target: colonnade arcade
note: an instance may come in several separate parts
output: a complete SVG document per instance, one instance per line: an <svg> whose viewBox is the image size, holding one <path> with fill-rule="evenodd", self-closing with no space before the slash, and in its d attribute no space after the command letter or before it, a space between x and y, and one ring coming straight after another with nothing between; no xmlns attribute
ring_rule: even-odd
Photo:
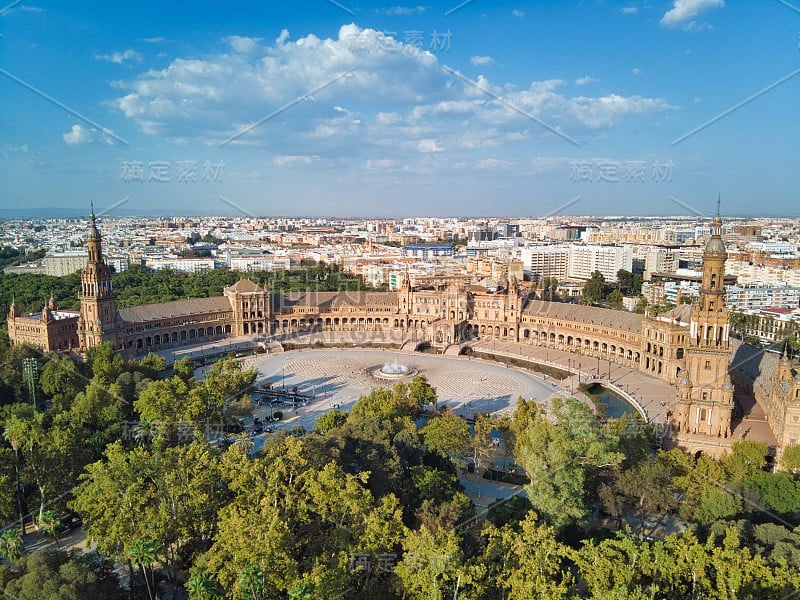
<svg viewBox="0 0 800 600"><path fill-rule="evenodd" d="M468 325L466 329L467 336L471 339L482 340L491 340L523 343L536 346L556 349L588 356L599 357L605 360L629 366L639 366L641 362L641 347L624 344L597 337L572 335L548 328L540 329L524 326L519 327L519 336L515 336L515 328L511 326L490 325L474 323Z"/></svg>

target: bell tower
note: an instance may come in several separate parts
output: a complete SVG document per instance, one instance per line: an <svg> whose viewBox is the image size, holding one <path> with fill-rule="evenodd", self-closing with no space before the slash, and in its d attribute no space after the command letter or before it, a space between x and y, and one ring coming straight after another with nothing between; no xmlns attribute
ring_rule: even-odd
<svg viewBox="0 0 800 600"><path fill-rule="evenodd" d="M728 372L730 320L730 314L725 305L724 278L727 254L722 235L722 219L719 215L719 199L717 214L712 223L712 235L706 244L703 256L703 276L699 298L692 307L688 348L686 354L686 370L680 374L677 423L680 432L726 438L730 435L733 409L733 387Z"/></svg>
<svg viewBox="0 0 800 600"><path fill-rule="evenodd" d="M112 273L103 260L101 235L96 225L96 219L92 206L89 231L86 241L88 256L87 267L81 272L80 313L78 327L80 350L83 352L92 347L114 338L113 334L117 324L117 315L116 296L112 287Z"/></svg>

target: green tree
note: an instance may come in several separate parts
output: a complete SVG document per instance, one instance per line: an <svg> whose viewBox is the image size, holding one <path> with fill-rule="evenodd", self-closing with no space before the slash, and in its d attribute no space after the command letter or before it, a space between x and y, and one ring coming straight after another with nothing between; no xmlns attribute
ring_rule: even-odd
<svg viewBox="0 0 800 600"><path fill-rule="evenodd" d="M258 567L269 598L285 598L287 592L297 585L307 585L314 597L332 597L350 590L385 586L386 579L365 582L361 574L349 567L353 555L377 556L391 551L403 536L402 513L396 498L391 494L377 500L364 485L368 474L350 475L332 461L320 468L309 466L304 439L284 436L265 447L263 456L249 460L233 449L224 455L225 471L231 479L229 485L236 497L220 513L219 532L212 547L196 563L196 567L216 579L226 594L233 598L250 598L240 586L240 574L248 567Z"/></svg>
<svg viewBox="0 0 800 600"><path fill-rule="evenodd" d="M217 454L205 444L197 442L181 446L168 446L156 440L149 448L137 447L127 451L120 441L108 446L104 459L88 466L84 475L85 483L75 491L75 499L70 505L84 517L84 530L97 544L98 551L120 560L125 559L135 540L146 539L154 541L163 551L163 558L169 575L175 582L181 556L208 549L217 531L218 513L230 498L223 467Z"/></svg>
<svg viewBox="0 0 800 600"><path fill-rule="evenodd" d="M410 397L417 402L418 405L422 407L429 405L429 404L435 407L438 401L436 389L431 386L424 375L417 375L412 380L409 386Z"/></svg>
<svg viewBox="0 0 800 600"><path fill-rule="evenodd" d="M19 600L122 600L125 596L111 563L94 554L83 554L76 550L69 552L54 550L44 550L26 556L17 561L7 575L10 579L5 586L5 597Z"/></svg>
<svg viewBox="0 0 800 600"><path fill-rule="evenodd" d="M8 421L6 427L8 432L10 426L14 438L22 441L20 452L24 460L23 471L26 477L36 485L39 493L39 508L37 520L41 523L48 498L71 488L84 464L83 459L85 450L82 430L64 422L54 424L50 427L46 427L47 419L45 413L35 413L30 417L21 419L15 415Z"/></svg>
<svg viewBox="0 0 800 600"><path fill-rule="evenodd" d="M656 515L673 509L677 504L674 491L671 486L672 477L673 473L668 461L660 457L655 457L641 461L631 468L620 470L616 477L616 489L628 505L634 508L639 517L640 525L640 531L644 534L645 522L648 515Z"/></svg>
<svg viewBox="0 0 800 600"><path fill-rule="evenodd" d="M622 310L623 306L623 296L620 290L613 290L609 295L606 303L606 307L617 310Z"/></svg>
<svg viewBox="0 0 800 600"><path fill-rule="evenodd" d="M549 523L558 527L572 523L585 521L588 509L589 492L597 487L602 472L621 463L625 456L618 450L619 440L610 426L602 426L588 407L574 399L563 401L554 398L551 414L554 422L541 410L522 400L515 415L514 426L516 441L514 455L517 462L522 465L532 482L525 487L534 509Z"/></svg>
<svg viewBox="0 0 800 600"><path fill-rule="evenodd" d="M471 448L471 439L469 426L464 419L455 415L447 414L430 420L422 431L424 441L429 451L437 452L444 456L456 458L462 458L469 456Z"/></svg>
<svg viewBox="0 0 800 600"><path fill-rule="evenodd" d="M595 271L583 287L583 301L587 304L596 304L602 302L605 297L606 291L605 279L600 271Z"/></svg>
<svg viewBox="0 0 800 600"><path fill-rule="evenodd" d="M800 472L800 444L793 447L787 447L784 451L781 462L781 468L784 470L796 475Z"/></svg>
<svg viewBox="0 0 800 600"><path fill-rule="evenodd" d="M86 378L80 373L74 360L67 355L52 355L42 370L39 382L44 393L50 398L55 410L60 412L68 409L76 395L86 387Z"/></svg>
<svg viewBox="0 0 800 600"><path fill-rule="evenodd" d="M757 490L761 498L770 508L779 513L792 513L800 510L800 481L788 473L770 473L759 471L751 476L745 483L747 488Z"/></svg>
<svg viewBox="0 0 800 600"><path fill-rule="evenodd" d="M187 356L175 362L173 366L173 370L174 374L183 380L188 383L193 379L196 366L189 356Z"/></svg>
<svg viewBox="0 0 800 600"><path fill-rule="evenodd" d="M487 469L492 467L497 454L497 450L494 444L491 434L496 425L495 420L488 416L481 413L476 416L474 424L474 432L470 441L470 445L472 454L472 459L477 469Z"/></svg>
<svg viewBox="0 0 800 600"><path fill-rule="evenodd" d="M632 295L636 293L633 273L630 272L624 269L620 269L617 273L617 283L621 292L626 295Z"/></svg>
<svg viewBox="0 0 800 600"><path fill-rule="evenodd" d="M57 548L60 549L59 538L60 535L59 530L60 522L59 515L56 511L48 510L43 513L42 518L38 524L38 528L41 535L46 538L53 540L56 544Z"/></svg>
<svg viewBox="0 0 800 600"><path fill-rule="evenodd" d="M213 581L213 579L204 573L200 573L191 577L186 584L186 589L189 595L189 600L221 600L221 597L216 594L216 586Z"/></svg>
<svg viewBox="0 0 800 600"><path fill-rule="evenodd" d="M735 482L741 482L751 477L759 470L765 466L768 449L766 444L759 442L748 440L735 442L732 446L730 454L723 456L720 462L725 472L728 481Z"/></svg>
<svg viewBox="0 0 800 600"><path fill-rule="evenodd" d="M236 448L246 456L250 454L255 448L255 444L248 432L244 431L238 435L234 444Z"/></svg>
<svg viewBox="0 0 800 600"><path fill-rule="evenodd" d="M538 522L535 513L530 513L522 522L519 530L504 528L500 535L506 560L503 570L497 574L500 585L508 591L510 600L523 600L531 598L539 598L553 600L569 598L573 579L567 566L568 554L567 549L557 541L555 531L550 527Z"/></svg>
<svg viewBox="0 0 800 600"><path fill-rule="evenodd" d="M337 409L333 409L317 418L315 423L314 430L320 433L326 434L332 430L337 428L344 424L347 421L348 413L342 413Z"/></svg>
<svg viewBox="0 0 800 600"><path fill-rule="evenodd" d="M141 568L148 594L149 600L154 600L155 596L155 584L152 566L159 558L160 548L155 542L145 539L138 539L132 546L128 552L128 557ZM148 571L150 571L150 577L148 577Z"/></svg>
<svg viewBox="0 0 800 600"><path fill-rule="evenodd" d="M452 530L440 530L436 535L423 526L420 530L410 531L403 541L404 556L395 569L399 591L403 598L423 600L443 600L456 597L462 580L466 583L467 575L463 562L463 552L458 534Z"/></svg>
<svg viewBox="0 0 800 600"><path fill-rule="evenodd" d="M14 453L15 463L15 488L14 492L17 499L17 506L19 513L21 535L24 536L25 528L25 523L24 512L22 506L22 497L20 477L20 465L19 452L26 440L27 432L27 427L25 421L14 415L6 421L4 431L4 438L11 446Z"/></svg>
<svg viewBox="0 0 800 600"><path fill-rule="evenodd" d="M237 584L242 593L250 600L262 600L265 596L266 588L265 590L264 574L258 565L247 565L239 575Z"/></svg>
<svg viewBox="0 0 800 600"><path fill-rule="evenodd" d="M0 537L0 556L9 561L15 561L22 557L25 552L23 539L19 530L13 529L6 529Z"/></svg>

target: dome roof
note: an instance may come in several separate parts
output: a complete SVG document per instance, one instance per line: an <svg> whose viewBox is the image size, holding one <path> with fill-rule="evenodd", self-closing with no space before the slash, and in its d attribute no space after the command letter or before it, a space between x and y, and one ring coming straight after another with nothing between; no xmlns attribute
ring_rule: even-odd
<svg viewBox="0 0 800 600"><path fill-rule="evenodd" d="M708 241L705 248L705 254L717 255L722 256L726 256L726 251L724 242L721 235L723 223L719 215L717 215L712 222L712 235Z"/></svg>
<svg viewBox="0 0 800 600"><path fill-rule="evenodd" d="M706 245L705 250L705 254L726 255L726 248L724 243L722 239L715 236L710 238Z"/></svg>
<svg viewBox="0 0 800 600"><path fill-rule="evenodd" d="M95 217L93 213L90 218L90 225L89 232L86 239L100 239L100 234L96 226Z"/></svg>

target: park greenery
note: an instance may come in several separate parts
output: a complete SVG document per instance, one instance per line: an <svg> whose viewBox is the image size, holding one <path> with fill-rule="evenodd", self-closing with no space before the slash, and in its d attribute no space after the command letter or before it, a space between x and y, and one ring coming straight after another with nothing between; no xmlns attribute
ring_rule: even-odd
<svg viewBox="0 0 800 600"><path fill-rule="evenodd" d="M18 265L26 261L33 261L41 259L45 254L46 250L38 250L26 253L9 246L2 246L0 249L0 269L10 266Z"/></svg>
<svg viewBox="0 0 800 600"><path fill-rule="evenodd" d="M138 361L123 361L108 344L91 350L83 362L68 356L41 356L28 346L0 347L3 441L0 450L0 515L6 526L0 540L0 591L13 598L168 598L254 600L301 598L411 599L646 598L787 598L800 589L800 450L787 449L780 472L768 472L766 445L740 441L720 460L659 449L655 431L635 416L599 420L584 401L555 399L549 409L520 398L514 413L502 418L479 414L469 422L437 403L436 391L423 376L363 395L348 411L335 410L321 416L309 432L300 427L276 430L256 452L254 440L237 425L252 409L248 395L256 377L233 360L220 360L200 382L187 358L166 372L163 360L151 354ZM503 461L528 477L512 498L485 507L473 503L461 481L468 470L495 472ZM81 553L66 547L56 522L67 508L80 515L94 553ZM36 408L30 404L20 369L23 357L39 361ZM33 531L61 546L27 553ZM229 432L234 444L219 445L207 425ZM668 534L658 524L677 523L684 532ZM18 521L22 513L27 524L24 537Z"/></svg>
<svg viewBox="0 0 800 600"><path fill-rule="evenodd" d="M623 297L640 296L643 280L641 275L632 273L621 268L617 273L616 283L607 283L601 271L595 271L584 285L581 302L588 305L602 305L608 308L623 310Z"/></svg>
<svg viewBox="0 0 800 600"><path fill-rule="evenodd" d="M196 274L192 274L166 269L157 271L134 265L127 270L113 275L113 285L118 295L117 302L119 307L125 307L190 298L212 297L222 295L224 287L232 285L245 276L274 292L306 291L310 289L320 291L359 291L373 289L364 283L361 277L348 275L342 272L338 265L321 262L307 265L290 271L255 271L246 274L226 269L219 269ZM62 277L49 276L41 274L10 274L0 274L0 303L8 307L13 299L23 313L40 311L51 294L63 310L79 310L78 292L80 285L80 277L78 273Z"/></svg>

